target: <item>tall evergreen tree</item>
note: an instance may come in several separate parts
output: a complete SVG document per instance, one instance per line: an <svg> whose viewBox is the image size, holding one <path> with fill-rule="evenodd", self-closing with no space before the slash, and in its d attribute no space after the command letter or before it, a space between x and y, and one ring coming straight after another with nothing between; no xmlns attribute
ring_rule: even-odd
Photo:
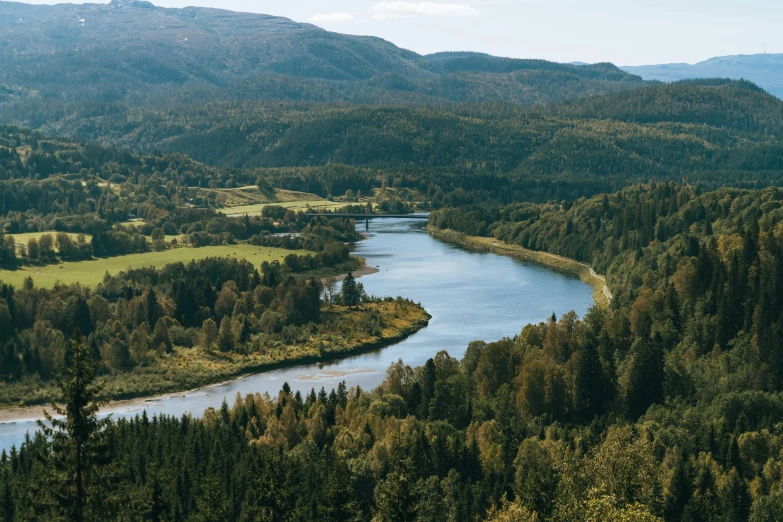
<svg viewBox="0 0 783 522"><path fill-rule="evenodd" d="M628 381L627 399L630 417L635 419L645 413L650 405L663 401L664 359L660 343L644 339L638 341Z"/></svg>
<svg viewBox="0 0 783 522"><path fill-rule="evenodd" d="M667 490L665 499L664 512L666 519L675 522L681 520L685 507L689 500L691 495L691 482L689 477L684 459L680 456L677 461L670 481Z"/></svg>
<svg viewBox="0 0 783 522"><path fill-rule="evenodd" d="M10 478L7 471L3 474L2 489L1 491L2 499L0 499L2 511L2 517L3 522L12 522L15 518L15 510L14 501L12 495ZM5 456L4 451L2 456Z"/></svg>
<svg viewBox="0 0 783 522"><path fill-rule="evenodd" d="M69 344L64 377L58 384L62 397L62 406L53 403L51 407L59 418L45 411L46 422L38 421L39 426L49 440L51 457L47 462L51 465L50 476L55 509L67 519L79 522L97 517L101 500L93 489L97 483L96 468L102 464L107 452L106 429L110 422L109 418L98 419L97 414L102 403L98 398L101 388L94 383L97 366L88 347L84 341L79 331Z"/></svg>
<svg viewBox="0 0 783 522"><path fill-rule="evenodd" d="M352 273L348 273L343 282L341 291L344 304L347 306L352 308L358 305L360 296L355 278Z"/></svg>
<svg viewBox="0 0 783 522"><path fill-rule="evenodd" d="M587 420L603 412L605 401L605 395L607 387L604 377L604 371L597 350L592 342L588 342L578 356L574 379L574 405L577 416Z"/></svg>

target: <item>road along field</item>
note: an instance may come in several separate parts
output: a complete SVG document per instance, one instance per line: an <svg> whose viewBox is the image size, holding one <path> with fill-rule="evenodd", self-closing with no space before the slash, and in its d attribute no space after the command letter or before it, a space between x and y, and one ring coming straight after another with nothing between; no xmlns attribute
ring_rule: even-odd
<svg viewBox="0 0 783 522"><path fill-rule="evenodd" d="M262 247L244 244L208 246L197 248L182 247L158 252L151 252L114 257L42 266L25 266L17 270L0 270L0 281L20 287L28 276L32 277L36 287L51 288L58 282L66 284L79 283L85 286L93 286L103 281L106 272L113 275L129 268L155 267L160 268L168 264L178 262L186 262L212 257L234 257L247 260L257 267L264 261L281 261L292 252L301 255L308 253L302 250L296 251L271 247Z"/></svg>

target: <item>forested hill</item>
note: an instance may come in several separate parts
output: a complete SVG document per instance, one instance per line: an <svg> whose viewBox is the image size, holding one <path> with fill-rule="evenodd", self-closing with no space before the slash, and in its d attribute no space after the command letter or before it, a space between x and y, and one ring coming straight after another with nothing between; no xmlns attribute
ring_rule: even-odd
<svg viewBox="0 0 783 522"><path fill-rule="evenodd" d="M528 104L563 100L591 94L606 93L646 84L638 77L606 64L584 67L534 60L513 60L475 55L432 59L398 47L379 38L337 34L281 17L193 7L169 10L144 1L115 0L108 4L62 4L50 6L0 2L0 102L15 104L26 100L168 102L173 98L185 102L224 99L269 99L375 103L424 103L487 100L505 100Z"/></svg>
<svg viewBox="0 0 783 522"><path fill-rule="evenodd" d="M163 109L130 109L112 104L111 110L41 111L28 124L56 133L147 151L156 149L184 154L204 163L226 167L324 169L340 165L365 170L363 175L375 178L381 169L385 176L416 175L421 189L427 190L434 177L451 176L458 187L493 191L500 187L509 198L517 189L487 179L500 177L549 183L562 182L581 188L568 194L574 198L650 180L685 179L715 187L721 184L749 186L779 182L783 173L783 145L777 137L783 127L783 102L746 83L713 81L658 86L626 93L619 93L534 111L507 104L460 105L449 108L326 107L309 104L217 103L197 107L179 106ZM290 189L320 192L315 187L283 186Z"/></svg>
<svg viewBox="0 0 783 522"><path fill-rule="evenodd" d="M733 132L755 136L775 136L780 134L783 117L783 101L767 94L757 85L744 80L706 79L702 80L686 80L669 84L661 84L606 96L597 96L545 106L535 107L537 113L570 118L608 119L639 123L659 123L664 122L703 125L728 129Z"/></svg>

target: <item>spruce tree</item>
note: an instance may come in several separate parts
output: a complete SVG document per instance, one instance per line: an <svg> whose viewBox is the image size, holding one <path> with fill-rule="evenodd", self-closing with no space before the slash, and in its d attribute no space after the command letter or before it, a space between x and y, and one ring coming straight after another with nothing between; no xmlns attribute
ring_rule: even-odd
<svg viewBox="0 0 783 522"><path fill-rule="evenodd" d="M344 304L347 306L352 308L359 304L359 297L360 297L356 281L354 277L350 272L348 274L343 282L341 291Z"/></svg>
<svg viewBox="0 0 783 522"><path fill-rule="evenodd" d="M659 343L647 340L640 340L637 344L628 383L627 397L629 412L632 419L636 419L646 412L650 405L663 401L664 357Z"/></svg>
<svg viewBox="0 0 783 522"><path fill-rule="evenodd" d="M586 420L590 420L596 415L600 415L603 411L605 400L604 395L607 387L604 381L603 367L596 349L592 342L588 342L578 356L574 380L574 404L576 415Z"/></svg>
<svg viewBox="0 0 783 522"><path fill-rule="evenodd" d="M15 508L11 489L10 478L7 471L5 471L1 491L2 496L0 508L2 508L1 514L3 522L12 522L15 517ZM3 451L3 457L5 457L5 453Z"/></svg>
<svg viewBox="0 0 783 522"><path fill-rule="evenodd" d="M680 456L677 461L676 465L667 489L667 493L665 498L664 513L667 520L677 521L681 519L686 506L691 496L691 482L687 470L685 460Z"/></svg>
<svg viewBox="0 0 783 522"><path fill-rule="evenodd" d="M97 366L88 347L85 343L79 331L69 344L64 379L57 383L62 397L62 406L52 403L56 417L45 410L46 423L38 420L39 426L49 440L50 458L46 461L51 465L50 476L55 509L68 520L79 521L96 518L97 502L101 501L92 489L97 483L96 470L103 462L107 450L106 431L110 418L98 419L97 414L102 403L98 398L102 388L94 384Z"/></svg>

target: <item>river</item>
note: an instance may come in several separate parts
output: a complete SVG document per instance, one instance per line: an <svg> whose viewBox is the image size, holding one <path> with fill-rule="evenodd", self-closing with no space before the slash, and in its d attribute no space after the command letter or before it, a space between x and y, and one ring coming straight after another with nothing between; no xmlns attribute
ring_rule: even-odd
<svg viewBox="0 0 783 522"><path fill-rule="evenodd" d="M314 387L331 389L344 379L349 387L358 385L367 390L381 384L389 365L399 359L412 366L421 365L441 350L446 350L454 357L461 358L469 342L477 339L491 341L517 334L526 323L543 321L554 313L558 316L572 309L582 316L592 304L592 288L576 278L536 265L489 253L476 253L433 239L424 230L426 221L400 218L372 220L368 226L360 223L359 228L367 233L368 239L357 244L354 252L380 271L360 279L368 294L378 296L404 296L422 304L433 317L427 327L398 344L372 352L332 362L294 367L249 376L226 383L188 392L168 395L108 410L114 417L140 414L144 408L149 415L162 414L181 416L184 412L200 416L207 407L219 407L224 398L231 404L237 393L269 392L274 397L285 382L304 394ZM36 429L35 420L0 423L0 449L7 449L22 442L27 431Z"/></svg>

